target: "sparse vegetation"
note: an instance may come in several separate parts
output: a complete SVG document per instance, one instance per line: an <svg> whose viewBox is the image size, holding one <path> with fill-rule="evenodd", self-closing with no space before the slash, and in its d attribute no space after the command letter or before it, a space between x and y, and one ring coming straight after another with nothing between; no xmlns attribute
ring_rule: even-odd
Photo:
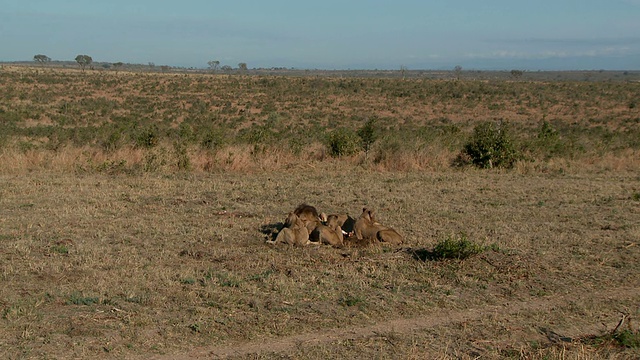
<svg viewBox="0 0 640 360"><path fill-rule="evenodd" d="M558 163L557 159L580 165L610 167L612 157L617 165L632 168L634 164L627 152L640 150L640 126L633 108L617 105L633 102L633 86L623 82L605 83L554 82L549 85L535 82L469 81L445 81L410 78L405 79L363 78L212 77L204 75L176 77L159 74L149 77L133 74L118 76L110 72L86 73L80 79L78 73L59 71L37 74L19 69L2 72L0 97L6 100L0 108L0 144L5 152L23 154L27 151L69 153L65 158L75 158L75 167L90 168L89 164L125 160L130 173L145 167L145 161L159 151L172 152L177 140L185 151L190 171L228 170L242 162L242 168L262 168L278 156L277 166L288 166L302 154L312 161L325 159L322 152L349 162L372 156L368 166L391 170L445 169L460 153L458 164L473 163L480 167L512 167L521 159L535 164L536 169L549 169L544 163ZM157 171L175 171L174 161L165 161L165 165L153 167ZM584 119L584 126L571 125L574 118ZM232 157L219 162L215 157L232 153ZM26 162L31 168L46 164ZM247 150L253 153L250 159L243 157ZM599 94L597 101L591 101L595 93ZM151 152L139 157L139 151ZM209 154L196 151L198 147ZM46 162L47 167L57 164Z"/></svg>
<svg viewBox="0 0 640 360"><path fill-rule="evenodd" d="M633 327L630 317L626 314L625 314L615 329L600 335L589 335L580 337L577 342L600 348L619 347L633 349L640 349L640 330Z"/></svg>
<svg viewBox="0 0 640 360"><path fill-rule="evenodd" d="M88 297L79 292L75 292L70 295L68 299L67 304L78 305L90 305L99 304L101 300L97 297Z"/></svg>
<svg viewBox="0 0 640 360"><path fill-rule="evenodd" d="M139 73L100 69L82 73L79 68L42 71L39 67L2 69L0 82L0 358L72 358L225 357L232 351L238 358L501 358L562 359L639 358L637 327L623 326L588 340L598 330L615 328L622 310L636 320L640 267L637 212L640 197L638 113L628 106L637 96L637 84L620 81L535 81L536 73L526 73L527 81L469 80L472 71L462 71L456 82L449 71L438 80L406 70L406 79L377 77L255 76L253 68L242 75L187 74ZM282 227L286 214L303 201L323 211L358 214L364 204L376 209L378 221L399 231L405 240L401 247L346 241L344 248L271 246L263 243ZM508 125L506 165L491 156L492 172L482 166L450 167L480 126L490 127L484 140L500 139L500 121Z"/></svg>

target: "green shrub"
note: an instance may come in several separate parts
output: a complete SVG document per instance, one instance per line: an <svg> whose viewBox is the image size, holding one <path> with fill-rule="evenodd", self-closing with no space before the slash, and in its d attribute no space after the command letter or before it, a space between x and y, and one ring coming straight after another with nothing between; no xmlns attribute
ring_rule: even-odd
<svg viewBox="0 0 640 360"><path fill-rule="evenodd" d="M101 145L104 150L108 152L112 152L116 150L120 147L122 136L122 132L117 129L114 130L113 130L101 141Z"/></svg>
<svg viewBox="0 0 640 360"><path fill-rule="evenodd" d="M640 348L640 331L627 330L623 330L614 334L613 337L620 345L629 348L636 348L636 349Z"/></svg>
<svg viewBox="0 0 640 360"><path fill-rule="evenodd" d="M301 133L300 135L296 135L290 136L288 140L288 144L289 148L292 153L293 154L297 156L301 155L303 150L308 144L305 138L304 138Z"/></svg>
<svg viewBox="0 0 640 360"><path fill-rule="evenodd" d="M153 125L139 130L136 136L136 140L135 142L137 147L142 148L151 148L157 146L160 138L158 126Z"/></svg>
<svg viewBox="0 0 640 360"><path fill-rule="evenodd" d="M223 129L215 128L211 128L205 132L200 142L200 146L204 149L215 151L220 149L225 143L225 133Z"/></svg>
<svg viewBox="0 0 640 360"><path fill-rule="evenodd" d="M466 234L462 234L456 238L450 236L443 240L438 242L434 248L432 255L432 258L437 259L456 259L461 260L480 253L484 251L486 248L467 239Z"/></svg>
<svg viewBox="0 0 640 360"><path fill-rule="evenodd" d="M624 330L617 330L600 335L587 336L579 339L582 343L598 347L620 347L634 349L640 349L640 330L626 329Z"/></svg>
<svg viewBox="0 0 640 360"><path fill-rule="evenodd" d="M548 121L544 120L541 124L537 135L538 139L554 139L558 138L558 133Z"/></svg>
<svg viewBox="0 0 640 360"><path fill-rule="evenodd" d="M240 140L253 145L270 144L277 138L276 133L272 129L267 126L263 125L257 125L255 124L248 128L240 130L238 136Z"/></svg>
<svg viewBox="0 0 640 360"><path fill-rule="evenodd" d="M365 152L366 156L368 156L369 151L374 142L376 141L378 136L378 132L375 119L369 119L362 128L357 131L357 135L360 137L362 146Z"/></svg>
<svg viewBox="0 0 640 360"><path fill-rule="evenodd" d="M334 157L354 155L361 149L361 139L355 132L342 128L338 128L328 134L328 146L329 154Z"/></svg>
<svg viewBox="0 0 640 360"><path fill-rule="evenodd" d="M194 141L196 137L192 126L185 122L181 122L177 130L177 134L181 142L190 142Z"/></svg>
<svg viewBox="0 0 640 360"><path fill-rule="evenodd" d="M471 162L475 165L482 168L503 167L508 168L512 167L515 162L520 156L514 145L510 135L508 126L504 121L497 124L490 122L484 122L477 125L473 130L473 134L468 142L464 145L463 154L469 157Z"/></svg>

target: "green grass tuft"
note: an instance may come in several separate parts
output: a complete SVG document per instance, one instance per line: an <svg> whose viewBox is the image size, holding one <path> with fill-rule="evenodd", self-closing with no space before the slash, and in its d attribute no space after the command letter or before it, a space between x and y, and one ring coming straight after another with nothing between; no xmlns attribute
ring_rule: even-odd
<svg viewBox="0 0 640 360"><path fill-rule="evenodd" d="M79 305L86 305L99 304L101 300L97 297L87 297L83 296L80 292L73 292L69 297L67 301L67 304Z"/></svg>
<svg viewBox="0 0 640 360"><path fill-rule="evenodd" d="M457 237L450 236L436 244L433 251L433 258L438 259L455 259L462 260L485 251L486 247L475 243L469 240L465 234L462 234Z"/></svg>

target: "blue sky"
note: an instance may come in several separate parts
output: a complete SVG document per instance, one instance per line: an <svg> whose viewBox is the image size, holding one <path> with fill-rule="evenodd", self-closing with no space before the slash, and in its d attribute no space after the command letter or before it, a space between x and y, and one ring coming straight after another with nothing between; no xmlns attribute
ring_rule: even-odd
<svg viewBox="0 0 640 360"><path fill-rule="evenodd" d="M55 60L73 60L77 54L89 54L95 61L122 62L204 68L209 60L217 60L233 67L244 61L250 67L285 67L331 69L399 69L401 65L411 69L451 69L458 64L467 69L577 70L582 69L640 69L640 0L438 0L434 1L402 0L326 0L322 1L254 0L217 1L191 0L174 1L150 0L0 0L0 61L32 60L34 54L44 54Z"/></svg>

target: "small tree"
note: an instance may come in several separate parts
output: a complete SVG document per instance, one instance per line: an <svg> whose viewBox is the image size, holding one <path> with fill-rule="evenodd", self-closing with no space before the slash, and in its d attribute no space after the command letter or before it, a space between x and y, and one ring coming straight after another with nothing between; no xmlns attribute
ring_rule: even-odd
<svg viewBox="0 0 640 360"><path fill-rule="evenodd" d="M368 153L376 139L377 141L378 133L376 126L376 122L375 119L369 119L362 128L357 131L357 133L361 140L362 147L365 152L365 159L369 158L368 157Z"/></svg>
<svg viewBox="0 0 640 360"><path fill-rule="evenodd" d="M47 56L42 54L38 54L33 57L34 61L44 66L46 64L50 62L51 60L52 59Z"/></svg>
<svg viewBox="0 0 640 360"><path fill-rule="evenodd" d="M228 73L232 71L232 67L228 65L224 65L221 67L221 71L222 69L223 71Z"/></svg>
<svg viewBox="0 0 640 360"><path fill-rule="evenodd" d="M402 65L400 66L400 70L402 77L403 81L405 79L406 73L408 69L406 66Z"/></svg>
<svg viewBox="0 0 640 360"><path fill-rule="evenodd" d="M473 164L479 167L484 168L502 167L511 168L519 156L510 135L507 123L503 122L496 124L492 122L482 122L476 126L470 140L464 146L463 153L468 156Z"/></svg>
<svg viewBox="0 0 640 360"><path fill-rule="evenodd" d="M210 69L215 73L218 68L219 68L220 62L221 61L216 60L212 60L207 63L208 64Z"/></svg>
<svg viewBox="0 0 640 360"><path fill-rule="evenodd" d="M75 59L75 60L81 67L83 72L87 65L90 65L93 61L91 56L85 55L77 55Z"/></svg>
<svg viewBox="0 0 640 360"><path fill-rule="evenodd" d="M462 66L458 65L456 65L453 70L456 78L457 79L459 80L462 72Z"/></svg>
<svg viewBox="0 0 640 360"><path fill-rule="evenodd" d="M247 64L243 62L242 62L238 64L238 69L243 72L247 71L248 69Z"/></svg>
<svg viewBox="0 0 640 360"><path fill-rule="evenodd" d="M513 69L515 70L511 70L510 74L514 79L518 79L518 78L522 77L523 73L523 71Z"/></svg>
<svg viewBox="0 0 640 360"><path fill-rule="evenodd" d="M116 72L117 73L120 68L124 65L122 62L115 62L117 63L113 63L112 65Z"/></svg>

